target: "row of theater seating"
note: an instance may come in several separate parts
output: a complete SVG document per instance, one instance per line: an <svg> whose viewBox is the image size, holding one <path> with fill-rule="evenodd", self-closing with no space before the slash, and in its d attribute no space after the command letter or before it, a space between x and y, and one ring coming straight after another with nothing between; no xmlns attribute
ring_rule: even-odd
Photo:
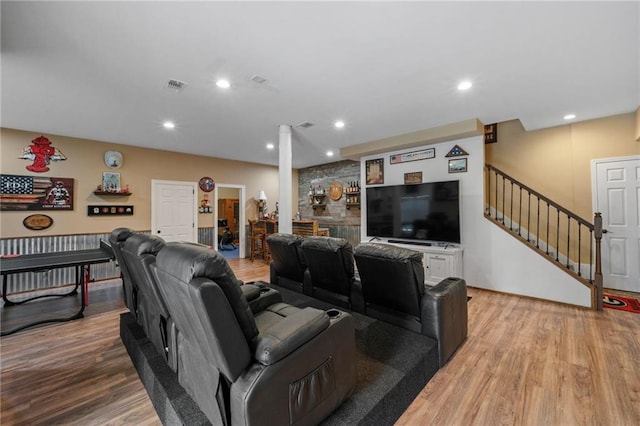
<svg viewBox="0 0 640 426"><path fill-rule="evenodd" d="M205 246L187 243L166 243L158 237L135 232L126 228L117 228L110 234L110 241L122 273L126 306L177 377L180 384L212 423L217 425L318 424L340 405L353 392L356 382L355 338L353 317L349 313L333 309L328 311L308 307L302 309L283 303L280 293L267 285L245 284L237 278L223 257Z"/></svg>
<svg viewBox="0 0 640 426"><path fill-rule="evenodd" d="M439 362L441 367L447 362L467 336L467 293L466 282L460 278L448 278L433 287L426 287L424 283L423 255L419 252L387 244L365 243L358 245L354 250L348 241L342 238L322 237L306 237L282 233L270 235L267 239L272 258L270 266L270 282L275 284L342 307L404 328L433 338L438 342Z"/></svg>

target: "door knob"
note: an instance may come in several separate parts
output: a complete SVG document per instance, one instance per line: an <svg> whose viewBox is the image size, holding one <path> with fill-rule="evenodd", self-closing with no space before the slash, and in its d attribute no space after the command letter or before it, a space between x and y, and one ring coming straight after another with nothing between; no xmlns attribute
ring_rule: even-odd
<svg viewBox="0 0 640 426"><path fill-rule="evenodd" d="M604 234L608 233L609 231L607 229L603 229L602 232Z"/></svg>

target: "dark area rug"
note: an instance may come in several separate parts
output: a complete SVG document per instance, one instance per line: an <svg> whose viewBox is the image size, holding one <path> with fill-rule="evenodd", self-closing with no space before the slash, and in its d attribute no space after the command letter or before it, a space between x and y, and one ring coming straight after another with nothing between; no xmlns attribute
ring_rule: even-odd
<svg viewBox="0 0 640 426"><path fill-rule="evenodd" d="M322 425L392 425L406 409L438 369L437 342L431 339L353 312L356 327L357 373L357 383L353 395L348 399L324 421ZM127 313L121 315L120 328L122 340L163 424L208 424L207 419L178 383L176 375L172 372L136 323L132 315ZM285 302L300 307L310 306L322 309L328 309L334 306L274 285L280 291Z"/></svg>

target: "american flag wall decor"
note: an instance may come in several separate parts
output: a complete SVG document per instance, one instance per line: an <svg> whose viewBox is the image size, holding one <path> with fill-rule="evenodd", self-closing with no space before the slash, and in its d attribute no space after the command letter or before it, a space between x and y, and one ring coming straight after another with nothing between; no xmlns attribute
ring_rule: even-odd
<svg viewBox="0 0 640 426"><path fill-rule="evenodd" d="M0 210L5 211L40 210L73 210L74 188L74 179L70 178L35 176L10 175L2 174L0 177Z"/></svg>

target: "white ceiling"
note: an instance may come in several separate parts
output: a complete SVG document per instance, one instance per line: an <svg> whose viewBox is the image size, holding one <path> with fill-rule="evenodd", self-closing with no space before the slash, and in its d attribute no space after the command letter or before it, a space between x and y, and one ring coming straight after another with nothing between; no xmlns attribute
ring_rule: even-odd
<svg viewBox="0 0 640 426"><path fill-rule="evenodd" d="M339 155L327 159L325 151L474 118L490 123L519 118L528 130L564 124L563 115L575 112L578 121L634 111L640 103L640 2L265 2L15 2L2 0L1 123L3 127L277 165L278 152L264 149L268 141L278 145L278 124L294 125L293 167L303 167L340 160ZM189 85L180 93L166 87L169 79L183 80ZM224 92L213 85L218 77L228 78L233 86ZM463 79L472 80L473 89L459 93L455 86ZM177 128L167 131L161 125L164 120L174 120ZM339 131L332 126L335 119L343 119L347 126ZM251 81L254 74L267 79L263 85ZM306 121L316 124L308 129L294 127Z"/></svg>

